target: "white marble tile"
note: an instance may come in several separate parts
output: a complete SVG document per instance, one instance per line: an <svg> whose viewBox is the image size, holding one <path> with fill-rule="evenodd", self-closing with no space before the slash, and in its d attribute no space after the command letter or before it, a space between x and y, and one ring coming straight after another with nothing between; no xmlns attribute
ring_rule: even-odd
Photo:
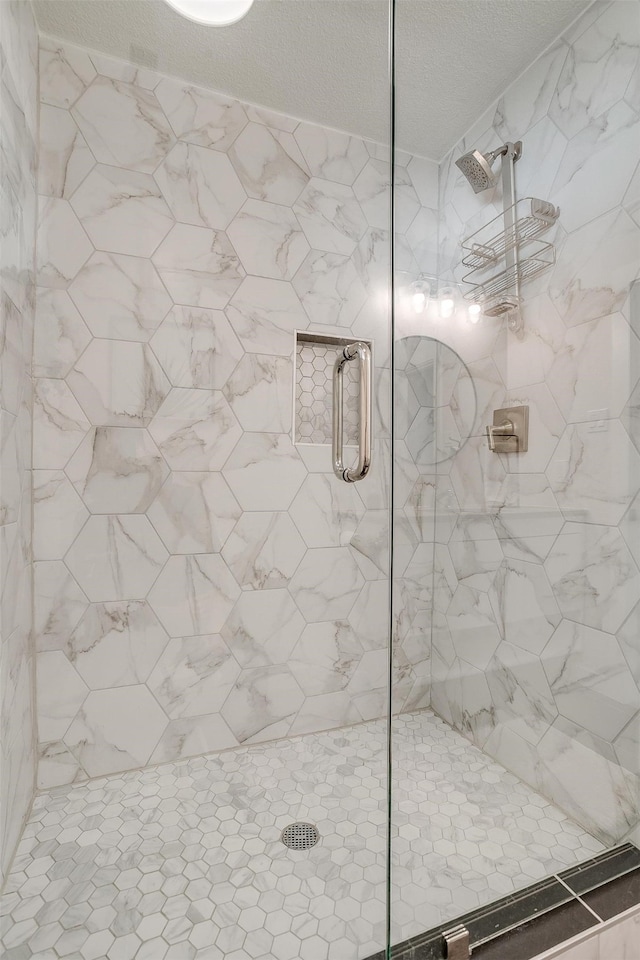
<svg viewBox="0 0 640 960"><path fill-rule="evenodd" d="M563 796L563 805L569 814L580 819L581 823L588 829L596 830L599 837L606 843L615 842L614 838L622 837L637 820L638 779L618 765L610 762L588 747L552 727L537 746L537 752L540 760L535 781L543 789L548 789L545 783L554 783L556 796ZM598 790L594 791L593 784L598 784Z"/></svg>
<svg viewBox="0 0 640 960"><path fill-rule="evenodd" d="M369 510L360 516L356 527L349 539L352 554L366 579L386 578L389 574L389 550L391 534L389 514L386 510ZM405 556L406 550L400 533L396 542L397 551L398 569L402 570L402 563L409 558ZM350 524L345 533L354 527ZM400 517L399 524L403 523Z"/></svg>
<svg viewBox="0 0 640 960"><path fill-rule="evenodd" d="M70 635L67 646L67 654L78 673L90 689L100 689L142 683L146 681L166 646L169 638L146 602L129 600L91 604Z"/></svg>
<svg viewBox="0 0 640 960"><path fill-rule="evenodd" d="M243 513L222 548L222 556L238 583L245 589L263 590L286 586L296 569L305 552L304 543L287 512L275 513L251 510Z"/></svg>
<svg viewBox="0 0 640 960"><path fill-rule="evenodd" d="M367 301L367 295L351 259L343 255L312 250L298 271L292 282L312 325L334 325L350 327Z"/></svg>
<svg viewBox="0 0 640 960"><path fill-rule="evenodd" d="M71 112L98 162L148 173L152 173L169 150L174 140L171 129L154 94L139 85L99 75L75 103Z"/></svg>
<svg viewBox="0 0 640 960"><path fill-rule="evenodd" d="M149 339L171 306L171 301L150 261L141 258L96 251L84 265L69 288L69 294L94 336L101 338L145 341Z"/></svg>
<svg viewBox="0 0 640 960"><path fill-rule="evenodd" d="M462 511L485 511L489 505L501 502L500 496L505 476L505 472L499 457L489 452L485 437L473 437L468 439L454 458L451 473L451 481Z"/></svg>
<svg viewBox="0 0 640 960"><path fill-rule="evenodd" d="M640 740L640 713L636 713L635 717L631 720L615 740L614 745L617 759L623 768L640 777L640 763L638 747Z"/></svg>
<svg viewBox="0 0 640 960"><path fill-rule="evenodd" d="M149 678L148 686L170 719L189 717L219 712L240 673L240 668L223 639L217 634L169 640Z"/></svg>
<svg viewBox="0 0 640 960"><path fill-rule="evenodd" d="M180 758L200 755L216 750L237 746L238 742L222 718L218 713L202 716L185 718L170 721L163 734L150 759L151 764L162 763Z"/></svg>
<svg viewBox="0 0 640 960"><path fill-rule="evenodd" d="M513 547L519 544L525 547L531 540L551 538L551 544L562 528L564 520L548 480L544 474L509 474L504 479L500 491L489 512L496 533L505 550L509 542Z"/></svg>
<svg viewBox="0 0 640 960"><path fill-rule="evenodd" d="M79 764L62 741L53 741L53 742L40 745L37 776L38 789L48 789L73 782L79 770Z"/></svg>
<svg viewBox="0 0 640 960"><path fill-rule="evenodd" d="M465 662L481 670L486 671L489 663L501 640L495 613L492 608L488 595L484 592L462 584L456 590L446 611L447 624L456 654Z"/></svg>
<svg viewBox="0 0 640 960"><path fill-rule="evenodd" d="M222 389L236 417L245 431L257 432L289 432L292 426L293 408L292 386L293 370L292 361L288 358L257 354L247 353L242 358Z"/></svg>
<svg viewBox="0 0 640 960"><path fill-rule="evenodd" d="M240 344L224 313L193 307L174 306L151 339L151 346L173 386L222 390L244 353Z"/></svg>
<svg viewBox="0 0 640 960"><path fill-rule="evenodd" d="M411 250L422 271L429 274L437 274L438 248L438 215L436 211L422 206L417 212L406 231L405 236Z"/></svg>
<svg viewBox="0 0 640 960"><path fill-rule="evenodd" d="M64 742L77 759L88 776L95 776L132 767L138 767L147 763L167 724L167 718L145 685L134 685L107 690L97 690L90 693L64 737Z"/></svg>
<svg viewBox="0 0 640 960"><path fill-rule="evenodd" d="M74 103L96 76L96 71L86 50L68 44L64 44L52 37L42 36L40 40L40 97L44 103L67 109Z"/></svg>
<svg viewBox="0 0 640 960"><path fill-rule="evenodd" d="M271 589L267 592L259 589L242 592L221 631L222 635L235 658L242 667L257 667L263 665L287 663L301 635L305 622L288 592L283 589Z"/></svg>
<svg viewBox="0 0 640 960"><path fill-rule="evenodd" d="M272 354L290 357L294 354L294 333L296 329L305 329L308 325L308 319L291 284L276 280L250 276L245 278L227 308L227 315L245 350L254 353Z"/></svg>
<svg viewBox="0 0 640 960"><path fill-rule="evenodd" d="M640 494L636 494L625 514L620 521L618 525L621 532L632 554L636 564L640 564L640 528L639 524L640 520Z"/></svg>
<svg viewBox="0 0 640 960"><path fill-rule="evenodd" d="M621 960L632 960L637 949L638 936L640 935L640 922L637 915L610 927L599 934L599 960L605 960L609 957L615 957Z"/></svg>
<svg viewBox="0 0 640 960"><path fill-rule="evenodd" d="M318 250L350 256L366 231L367 223L362 210L351 187L318 178L312 178L294 205L293 210L297 216L311 247Z"/></svg>
<svg viewBox="0 0 640 960"><path fill-rule="evenodd" d="M73 195L70 202L76 215L95 247L100 250L142 257L150 257L173 225L171 213L154 179L148 174L100 164L92 170Z"/></svg>
<svg viewBox="0 0 640 960"><path fill-rule="evenodd" d="M0 490L0 521L2 525L17 523L20 509L22 461L20 446L26 446L26 439L21 437L17 425L17 419L0 408L0 467L2 478L2 486Z"/></svg>
<svg viewBox="0 0 640 960"><path fill-rule="evenodd" d="M639 53L638 24L633 7L625 3L614 3L590 26L573 43L559 78L549 110L550 116L567 135L572 137L621 98L637 65Z"/></svg>
<svg viewBox="0 0 640 960"><path fill-rule="evenodd" d="M62 651L52 651L37 654L37 705L39 730L41 738L44 742L61 739L64 735L89 692L87 687Z"/></svg>
<svg viewBox="0 0 640 960"><path fill-rule="evenodd" d="M195 87L170 78L162 78L155 89L155 93L175 133L181 140L222 151L226 151L247 123L247 119L244 108L238 101L206 89Z"/></svg>
<svg viewBox="0 0 640 960"><path fill-rule="evenodd" d="M35 560L54 560L62 558L89 516L88 511L62 471L37 470L33 475L33 555Z"/></svg>
<svg viewBox="0 0 640 960"><path fill-rule="evenodd" d="M511 85L500 98L493 121L493 125L500 136L505 140L518 141L541 119L546 115L555 93L559 77L570 49L565 41L561 40L552 45L546 52L533 63L517 82Z"/></svg>
<svg viewBox="0 0 640 960"><path fill-rule="evenodd" d="M620 521L640 486L640 457L620 422L616 420L604 420L604 430L595 433L590 424L575 424L568 426L556 449L548 472L549 480L559 506L569 517L571 510L579 509L587 522L616 525Z"/></svg>
<svg viewBox="0 0 640 960"><path fill-rule="evenodd" d="M545 648L541 659L557 706L562 715L607 741L612 741L640 708L640 694L615 637L581 624L564 619Z"/></svg>
<svg viewBox="0 0 640 960"><path fill-rule="evenodd" d="M570 232L619 205L622 201L636 167L638 140L640 136L640 124L637 113L621 101L592 121L590 125L569 141L552 188L552 195L562 212L562 226ZM598 183L598 190L593 189L593 183Z"/></svg>
<svg viewBox="0 0 640 960"><path fill-rule="evenodd" d="M308 175L292 158L264 124L251 122L245 127L229 149L228 155L248 196L261 200L287 205L293 204L308 181Z"/></svg>
<svg viewBox="0 0 640 960"><path fill-rule="evenodd" d="M240 592L239 586L218 554L196 555L170 557L149 595L149 602L170 636L179 637L209 634L220 630Z"/></svg>
<svg viewBox="0 0 640 960"><path fill-rule="evenodd" d="M295 139L301 150L312 176L344 184L351 185L367 162L369 157L366 147L361 139L344 133L308 123L300 123L294 132Z"/></svg>
<svg viewBox="0 0 640 960"><path fill-rule="evenodd" d="M246 199L246 194L228 157L220 152L196 145L178 142L155 172L155 178L173 214L178 220L198 226L224 230L241 208Z"/></svg>
<svg viewBox="0 0 640 960"><path fill-rule="evenodd" d="M162 569L169 555L146 517L134 515L91 516L66 555L65 562L89 599L95 602L122 599L135 599L144 597Z"/></svg>
<svg viewBox="0 0 640 960"><path fill-rule="evenodd" d="M614 313L623 305L627 297L629 285L636 277L637 267L636 251L640 240L640 230L625 211L613 210L570 234L558 252L558 260L549 281L549 291L553 303L567 325L571 326Z"/></svg>
<svg viewBox="0 0 640 960"><path fill-rule="evenodd" d="M295 736L319 730L327 730L359 722L360 716L355 700L347 691L338 690L333 692L306 697L304 702L291 726L291 735ZM307 941L308 948L305 952L310 956L310 951L316 947Z"/></svg>
<svg viewBox="0 0 640 960"><path fill-rule="evenodd" d="M234 495L244 510L287 510L306 475L306 469L288 436L284 434L245 433L240 438L233 452L224 465L223 473Z"/></svg>
<svg viewBox="0 0 640 960"><path fill-rule="evenodd" d="M439 166L434 161L417 156L412 156L408 163L407 168L411 182L422 206L436 210L439 204L438 187L438 180Z"/></svg>
<svg viewBox="0 0 640 960"><path fill-rule="evenodd" d="M309 245L293 210L287 207L250 198L228 228L228 235L246 271L251 274L282 280L291 279L309 251Z"/></svg>
<svg viewBox="0 0 640 960"><path fill-rule="evenodd" d="M640 586L640 574L621 536L615 528L574 522L566 524L556 541L545 563L545 568L563 615L569 619L612 633L622 625L635 604Z"/></svg>
<svg viewBox="0 0 640 960"><path fill-rule="evenodd" d="M452 725L461 732L477 746L483 748L494 727L495 706L493 702L485 673L456 658L447 673L444 683L445 697L448 702Z"/></svg>
<svg viewBox="0 0 640 960"><path fill-rule="evenodd" d="M271 738L270 729L285 720L290 725L304 701L304 695L286 666L275 665L268 667L243 670L230 693L222 710L222 716L240 743L250 740L254 742Z"/></svg>
<svg viewBox="0 0 640 960"><path fill-rule="evenodd" d="M389 602L389 592L388 583L383 580L367 581L363 586L349 614L348 618L365 649L381 648L386 646L388 642Z"/></svg>
<svg viewBox="0 0 640 960"><path fill-rule="evenodd" d="M475 590L488 592L496 579L496 574L501 565L503 558L501 546L497 539L462 539L448 543L447 547L456 576L460 583ZM430 537L422 538L429 543Z"/></svg>
<svg viewBox="0 0 640 960"><path fill-rule="evenodd" d="M145 429L100 426L94 428L88 433L67 465L66 473L91 513L142 513L149 507L170 472L154 442Z"/></svg>
<svg viewBox="0 0 640 960"><path fill-rule="evenodd" d="M209 472L188 472L172 471L170 475L147 510L147 515L171 554L210 553L220 551L243 512L220 474Z"/></svg>
<svg viewBox="0 0 640 960"><path fill-rule="evenodd" d="M38 183L38 191L41 195L68 199L95 164L95 159L90 150L85 139L68 111L42 103L40 109Z"/></svg>
<svg viewBox="0 0 640 960"><path fill-rule="evenodd" d="M38 287L37 293L34 336L33 373L34 377L44 377L63 378L70 370L91 340L91 334L67 292L63 290Z"/></svg>
<svg viewBox="0 0 640 960"><path fill-rule="evenodd" d="M356 563L346 547L336 548L321 548L307 552L290 583L290 591L307 622L323 621L347 618L364 581Z"/></svg>
<svg viewBox="0 0 640 960"><path fill-rule="evenodd" d="M22 329L25 324L24 317L6 293L0 300L0 319L2 334L2 339L0 343L0 373L2 380L0 387L0 398L3 409L16 416L19 411L22 393L24 388L23 379L27 368L27 364L23 355L22 334Z"/></svg>
<svg viewBox="0 0 640 960"><path fill-rule="evenodd" d="M526 148L518 161L517 170L518 193L520 197L532 196L537 197L552 197L556 203L554 183L564 164L564 157L568 142L567 138L549 117L545 116L526 133ZM551 229L544 237L545 241L552 241L559 233ZM561 225L565 224L564 218L561 218Z"/></svg>
<svg viewBox="0 0 640 960"><path fill-rule="evenodd" d="M240 284L245 273L226 234L208 229L186 224L177 223L154 254L153 261L175 303L218 309L223 309Z"/></svg>
<svg viewBox="0 0 640 960"><path fill-rule="evenodd" d="M218 470L222 468L241 435L241 430L230 408L221 392L173 388L163 402L149 426L149 430L171 470Z"/></svg>
<svg viewBox="0 0 640 960"><path fill-rule="evenodd" d="M499 725L507 725L527 741L537 744L559 712L538 656L506 642L499 646L487 668L487 679L495 706L495 722Z"/></svg>
<svg viewBox="0 0 640 960"><path fill-rule="evenodd" d="M110 57L92 50L90 54L91 61L99 75L114 80L120 81L140 87L146 90L154 90L161 78L159 74L145 67L123 60Z"/></svg>
<svg viewBox="0 0 640 960"><path fill-rule="evenodd" d="M41 197L39 204L39 216L37 258L38 283L42 286L66 289L93 251L90 241L68 201L53 197Z"/></svg>
<svg viewBox="0 0 640 960"><path fill-rule="evenodd" d="M52 469L62 469L88 431L90 425L77 401L64 381L55 379L40 379L35 381L34 390L34 439L33 466L37 468Z"/></svg>
<svg viewBox="0 0 640 960"><path fill-rule="evenodd" d="M620 416L631 395L637 376L637 340L623 316L616 314L587 322L567 330L565 339L548 371L547 382L567 422L600 420Z"/></svg>
<svg viewBox="0 0 640 960"><path fill-rule="evenodd" d="M41 651L57 649L65 649L70 635L88 606L88 600L62 561L34 563L34 627L37 649Z"/></svg>
<svg viewBox="0 0 640 960"><path fill-rule="evenodd" d="M67 382L86 414L94 425L125 426L146 426L157 412L169 392L169 383L154 355L146 344L116 340L93 340L67 377ZM117 370L119 377L113 376Z"/></svg>
<svg viewBox="0 0 640 960"><path fill-rule="evenodd" d="M308 547L344 546L351 542L360 521L366 512L356 488L352 485L344 484L328 474L311 474L306 478L291 505L289 513L302 535Z"/></svg>
<svg viewBox="0 0 640 960"><path fill-rule="evenodd" d="M507 641L536 655L540 655L546 643L560 622L561 614L543 567L538 564L525 562L515 559L505 559L495 578L492 599L502 637Z"/></svg>

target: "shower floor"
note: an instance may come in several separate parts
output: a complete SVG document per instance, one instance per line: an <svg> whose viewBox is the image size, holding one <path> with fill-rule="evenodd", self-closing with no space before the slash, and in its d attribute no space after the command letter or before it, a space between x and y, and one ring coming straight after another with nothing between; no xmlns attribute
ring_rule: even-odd
<svg viewBox="0 0 640 960"><path fill-rule="evenodd" d="M380 949L384 939L386 803L386 722L381 720L295 739L253 746L57 788L37 797L2 902L2 936L5 960L102 960L361 960ZM428 711L394 719L394 941L399 941L600 852L604 847L561 812ZM279 840L283 827L298 819L316 824L321 842L306 851L289 850Z"/></svg>

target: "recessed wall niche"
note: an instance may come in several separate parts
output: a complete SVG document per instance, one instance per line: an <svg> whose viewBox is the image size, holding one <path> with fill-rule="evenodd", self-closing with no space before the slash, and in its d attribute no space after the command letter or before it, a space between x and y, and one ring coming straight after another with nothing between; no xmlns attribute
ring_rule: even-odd
<svg viewBox="0 0 640 960"><path fill-rule="evenodd" d="M308 331L296 333L294 425L294 442L300 444L317 444L330 445L332 441L332 397L334 364L344 347L354 342L354 338L331 336ZM346 446L356 446L359 438L359 374L358 361L346 364L344 372L344 437ZM363 341L370 346L372 341Z"/></svg>

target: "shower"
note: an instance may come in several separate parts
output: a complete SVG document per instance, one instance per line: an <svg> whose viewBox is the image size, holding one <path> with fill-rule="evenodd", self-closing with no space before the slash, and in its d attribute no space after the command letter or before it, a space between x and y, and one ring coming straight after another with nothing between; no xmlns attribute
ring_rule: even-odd
<svg viewBox="0 0 640 960"><path fill-rule="evenodd" d="M507 156L510 152L510 144L506 143L484 155L478 150L472 150L455 161L456 165L462 172L469 182L476 194L480 193L496 185L497 177L491 168L496 159L500 156ZM517 143L513 155L514 162L519 158L521 150L521 144Z"/></svg>

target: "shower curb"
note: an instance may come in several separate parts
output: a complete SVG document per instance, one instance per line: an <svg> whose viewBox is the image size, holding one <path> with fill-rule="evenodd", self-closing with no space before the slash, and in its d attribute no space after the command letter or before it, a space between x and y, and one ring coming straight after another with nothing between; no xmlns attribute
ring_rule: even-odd
<svg viewBox="0 0 640 960"><path fill-rule="evenodd" d="M640 851L634 844L626 843L490 904L442 924L392 947L389 960L446 960L448 950L442 931L458 924L467 928L474 960L529 960L590 928L595 927L640 903ZM380 951L366 960L387 960L386 951Z"/></svg>

